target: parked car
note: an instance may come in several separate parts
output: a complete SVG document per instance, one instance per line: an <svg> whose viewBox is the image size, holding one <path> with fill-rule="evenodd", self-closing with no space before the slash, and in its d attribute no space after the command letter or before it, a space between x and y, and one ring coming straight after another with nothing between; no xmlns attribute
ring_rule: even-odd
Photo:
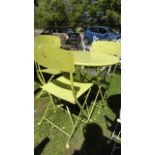
<svg viewBox="0 0 155 155"><path fill-rule="evenodd" d="M72 48L80 48L81 40L80 34L75 32L73 28L72 27L64 26L50 26L52 27L48 27L40 34L43 35L55 35L60 37L61 39L61 46L65 48L71 49Z"/></svg>
<svg viewBox="0 0 155 155"><path fill-rule="evenodd" d="M121 42L121 35L120 35L114 40Z"/></svg>
<svg viewBox="0 0 155 155"><path fill-rule="evenodd" d="M117 40L115 39L119 38L120 34L116 32L112 29L110 27L102 26L92 26L88 27L84 34L84 39L90 41L88 42L92 42L94 40Z"/></svg>

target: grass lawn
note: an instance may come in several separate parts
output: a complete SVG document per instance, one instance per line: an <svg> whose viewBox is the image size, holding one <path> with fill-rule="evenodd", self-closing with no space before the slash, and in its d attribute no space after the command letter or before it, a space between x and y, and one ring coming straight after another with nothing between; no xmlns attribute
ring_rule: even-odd
<svg viewBox="0 0 155 155"><path fill-rule="evenodd" d="M78 129L71 140L69 149L66 149L66 144L68 137L60 132L60 131L45 121L43 121L42 125L38 126L37 122L38 123L42 116L47 104L49 100L48 96L44 95L38 99L36 97L37 94L35 94L34 101L34 119L35 117L34 126L34 135L35 153L39 155L39 154L44 155L75 155L80 154L80 152L87 142L89 138L89 137L94 136L94 133L100 132L100 135L102 139L102 142L105 142L105 140L109 140L114 122L119 112L121 99L121 75L117 73L113 77L108 97L108 99L104 101L104 103L105 107L102 107L100 111L99 110L97 106L92 116L92 120L90 123L94 125L94 129L92 128L88 134L84 136L84 129L85 125L81 122ZM61 109L57 109L55 113L51 104L49 112L48 110L47 117L54 122L61 126L66 130L70 130L71 128L71 123L67 120L69 120L68 114L64 111ZM105 146L104 150L106 150L108 146ZM101 103L101 100L96 101ZM96 141L97 144L100 141ZM106 153L103 153L103 155L106 155ZM95 142L95 138L94 137L94 142ZM99 155L101 154L97 154L95 155Z"/></svg>

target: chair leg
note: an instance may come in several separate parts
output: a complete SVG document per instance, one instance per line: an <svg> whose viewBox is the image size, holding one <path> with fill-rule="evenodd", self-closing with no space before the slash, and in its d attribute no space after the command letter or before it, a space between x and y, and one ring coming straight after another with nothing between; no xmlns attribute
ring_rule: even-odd
<svg viewBox="0 0 155 155"><path fill-rule="evenodd" d="M36 96L36 98L40 98L44 91L43 89L38 93L40 94Z"/></svg>
<svg viewBox="0 0 155 155"><path fill-rule="evenodd" d="M102 103L99 105L95 105L99 108L98 112L99 114L102 107L106 109L106 105L105 107L104 102L106 98L107 94L107 89L104 93L104 95L102 94ZM101 94L101 93L103 92L97 91L100 92L100 96Z"/></svg>
<svg viewBox="0 0 155 155"><path fill-rule="evenodd" d="M96 95L95 99L90 112L87 120L87 124L89 122L93 112L96 106L96 103L98 102L96 102L99 95L99 90Z"/></svg>
<svg viewBox="0 0 155 155"><path fill-rule="evenodd" d="M86 122L80 118L80 115L82 115L82 112L84 116L88 119L89 112L87 110L87 114L83 113L84 112L85 112L83 108L86 106L88 109L87 104L87 100L91 90L90 88L85 99L83 105L79 107L78 105L79 109L80 107L80 112L78 116L73 115L76 119L86 124L87 122L86 120ZM81 104L77 101L79 100L76 101L77 105Z"/></svg>
<svg viewBox="0 0 155 155"><path fill-rule="evenodd" d="M49 108L50 103L53 103L52 104L55 111L55 107L54 103L53 98L48 92L49 97L51 102L49 102L47 106L45 111L41 120L38 124L39 125L41 125L42 121L45 120L60 131L69 137L67 142L66 144L66 148L69 148L69 145L70 141L72 138L75 132L77 127L78 127L78 124L80 121L84 123L88 123L92 114L96 103L96 99L95 100L95 101L92 108L90 113L87 114L84 110L84 106L88 105L87 104L87 100L91 90L90 88L87 94L84 102L82 106L80 104L78 100L76 100L76 102L79 108L80 108L80 112L78 116L77 117L73 115L76 119L74 123L72 116L68 107L65 108L67 108L67 112L68 114L73 127L71 133L72 134L67 133L66 131L62 129L58 126L45 117L47 112ZM87 119L87 121L86 122L81 119L81 115L85 116ZM99 96L97 94L96 98ZM99 92L98 93L99 95Z"/></svg>
<svg viewBox="0 0 155 155"><path fill-rule="evenodd" d="M111 82L116 70L117 66L117 63L114 67L114 68L110 77L109 84L109 85L104 94L104 97L101 90L102 85L100 88L99 86L100 85L98 85L101 97L104 104L104 98L105 100L108 96L108 93L110 88ZM101 108L103 105L101 105L98 112L99 112ZM111 68L110 69L111 71Z"/></svg>
<svg viewBox="0 0 155 155"><path fill-rule="evenodd" d="M89 110L87 104L87 100L89 96L91 89L92 88L90 88L87 94L83 104L83 108L86 104L86 108L88 116L89 116Z"/></svg>
<svg viewBox="0 0 155 155"><path fill-rule="evenodd" d="M69 145L70 141L72 138L75 132L77 127L78 127L77 123L78 125L78 122L82 121L80 119L81 111L78 116L77 118L76 116L76 120L74 124L70 135L68 140L66 144L66 148L69 148Z"/></svg>
<svg viewBox="0 0 155 155"><path fill-rule="evenodd" d="M69 145L70 141L74 134L76 130L77 126L78 127L77 123L78 125L78 121L79 123L80 121L86 124L88 123L88 119L90 119L91 114L90 116L88 112L87 121L86 122L81 119L80 120L80 115L85 114L83 113L84 109L83 109L86 104L87 107L87 102L86 102L90 93L91 89L89 89L89 90L86 97L84 102L82 106L79 107L81 111L80 112L78 116L76 117L77 116L73 116L77 119L76 120L74 124L72 117L71 118L71 114L67 106L67 109L68 113L73 126L70 137L69 138L66 144L66 148L69 148ZM78 101L78 103L77 106L79 103Z"/></svg>
<svg viewBox="0 0 155 155"><path fill-rule="evenodd" d="M49 101L47 106L41 119L39 123L38 121L38 125L41 125L43 120L45 119L46 113L47 113L51 103L52 103L52 104L54 108L55 111L55 107L52 96L48 93L50 100L51 101Z"/></svg>
<svg viewBox="0 0 155 155"><path fill-rule="evenodd" d="M75 125L75 124L72 117L71 113L68 107L69 106L66 106L69 117L71 122L74 127Z"/></svg>
<svg viewBox="0 0 155 155"><path fill-rule="evenodd" d="M115 141L114 143L111 154L109 155L113 155L114 151L115 151L116 143Z"/></svg>
<svg viewBox="0 0 155 155"><path fill-rule="evenodd" d="M70 136L67 142L66 147L67 148L69 148L69 143L71 139L75 132L76 128L77 126L78 128L77 123L81 120L80 117L82 111L81 110L75 122ZM89 123L90 119L95 108L97 97L98 99L99 92L100 91L98 91L93 104L90 112L88 115L87 119L86 124ZM86 101L87 99L90 92L91 91L89 91L86 98L82 107L83 110L84 107L86 103L87 106Z"/></svg>
<svg viewBox="0 0 155 155"><path fill-rule="evenodd" d="M97 77L97 83L98 81L97 87L98 85L98 90L100 94L103 104L104 102L106 90L103 96L102 89L102 85L99 84L99 77ZM100 72L100 69L98 67L97 74L98 76ZM104 80L106 77L106 75L104 75ZM107 75L107 70L106 73Z"/></svg>
<svg viewBox="0 0 155 155"><path fill-rule="evenodd" d="M45 117L50 105L50 101L49 101L47 106L41 119L39 123L38 121L38 125L41 125L43 121L45 118Z"/></svg>
<svg viewBox="0 0 155 155"><path fill-rule="evenodd" d="M69 148L69 144L76 130L76 123L72 129L71 134L72 135L70 135L68 140L66 144L66 148Z"/></svg>
<svg viewBox="0 0 155 155"><path fill-rule="evenodd" d="M86 112L84 111L83 106L82 107L77 99L76 102L78 106L82 112L85 117L87 118L88 116Z"/></svg>
<svg viewBox="0 0 155 155"><path fill-rule="evenodd" d="M64 130L52 122L48 119L44 117L45 120L60 131L69 137L69 138L66 144L66 148L69 148L69 143L72 137L75 132L77 126L76 125L79 120L77 119L75 122L74 124L74 122L68 107L66 107L67 109L68 114L70 118L70 120L73 126L71 133L71 134L68 133ZM81 114L82 113L78 114L81 115Z"/></svg>
<svg viewBox="0 0 155 155"><path fill-rule="evenodd" d="M48 93L50 100L53 106L55 112L56 108L53 100L53 98L50 93Z"/></svg>
<svg viewBox="0 0 155 155"><path fill-rule="evenodd" d="M117 66L117 63L114 67L113 72L112 70L112 75L110 77L109 86L108 89L110 86L111 82L116 70Z"/></svg>
<svg viewBox="0 0 155 155"><path fill-rule="evenodd" d="M99 86L99 85L98 83L98 87L100 95L102 99L103 102L104 100L104 96L101 89L103 87Z"/></svg>
<svg viewBox="0 0 155 155"><path fill-rule="evenodd" d="M114 143L111 153L109 154L112 155L113 155L115 150L117 149L121 149L121 147L119 145L117 148L117 144L115 140Z"/></svg>
<svg viewBox="0 0 155 155"><path fill-rule="evenodd" d="M56 128L62 132L66 135L70 137L70 135L64 130L59 127L55 124L50 121L46 118L44 118L46 121Z"/></svg>
<svg viewBox="0 0 155 155"><path fill-rule="evenodd" d="M88 123L79 117L73 114L72 115L72 116L85 124ZM80 115L82 115L81 112Z"/></svg>

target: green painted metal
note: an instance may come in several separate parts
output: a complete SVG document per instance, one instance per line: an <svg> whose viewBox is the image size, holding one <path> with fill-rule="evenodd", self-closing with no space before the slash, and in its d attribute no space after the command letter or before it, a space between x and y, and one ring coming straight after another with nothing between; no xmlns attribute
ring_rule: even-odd
<svg viewBox="0 0 155 155"><path fill-rule="evenodd" d="M68 107L69 106L66 106L69 117L71 122L74 127L75 125L75 124L72 117L71 113Z"/></svg>
<svg viewBox="0 0 155 155"><path fill-rule="evenodd" d="M43 115L41 119L38 123L38 125L41 125L43 121L44 120L47 113L49 109L50 105L50 100L47 105Z"/></svg>
<svg viewBox="0 0 155 155"><path fill-rule="evenodd" d="M88 118L87 122L89 122L90 119L92 115L95 108L97 102L96 102L99 94L99 90L96 95L95 99L90 112Z"/></svg>
<svg viewBox="0 0 155 155"><path fill-rule="evenodd" d="M35 39L35 43L36 42L39 44L45 43L50 45L54 48L60 48L61 44L60 38L56 36L41 35L38 35L40 36L37 36L33 39Z"/></svg>
<svg viewBox="0 0 155 155"><path fill-rule="evenodd" d="M91 52L103 53L117 56L119 57L121 54L121 44L119 42L113 41L104 41L98 40L100 41L94 41L92 44L92 48Z"/></svg>
<svg viewBox="0 0 155 155"><path fill-rule="evenodd" d="M44 43L40 44L39 44L37 49L33 52L35 52L34 55L35 61L40 65L45 67L51 70L62 72L69 72L67 71L73 72L75 71L74 64L74 54L69 51L65 51L59 48L53 48L51 45Z"/></svg>
<svg viewBox="0 0 155 155"><path fill-rule="evenodd" d="M62 73L60 72L55 70L49 69L42 69L42 73L54 74L54 75Z"/></svg>
<svg viewBox="0 0 155 155"><path fill-rule="evenodd" d="M58 48L54 48L50 45L45 43L43 44L39 44L37 50L34 51L35 53L34 57L36 62L40 64L39 65L43 66L51 70L58 71L69 72L67 71L73 72L75 71L74 66L74 54L69 51L64 51Z"/></svg>
<svg viewBox="0 0 155 155"><path fill-rule="evenodd" d="M76 99L78 98L90 88L93 84L91 83L86 83L74 82L74 86L72 90L71 86L73 86L69 83L71 83L70 79L65 78L64 76L61 76L51 82L49 82L45 84L42 86L40 87L44 90L52 94L57 97L67 101L73 104L76 104Z"/></svg>
<svg viewBox="0 0 155 155"><path fill-rule="evenodd" d="M100 67L106 66L113 65L119 62L119 58L116 57L112 55L107 54L107 53L91 52L85 52L71 51L74 55L75 65L83 66Z"/></svg>
<svg viewBox="0 0 155 155"><path fill-rule="evenodd" d="M48 92L49 97L54 109L55 112L56 109L52 95Z"/></svg>
<svg viewBox="0 0 155 155"><path fill-rule="evenodd" d="M113 41L104 41L100 40L98 41L94 41L92 44L92 51L91 49L92 54L106 54L114 56L118 58L118 60L120 56L121 58L121 44L119 42ZM119 62L119 61L116 63L112 65L116 65L114 66L114 70L112 72L111 77L110 75L109 85L104 93L104 94L103 96L101 89L102 87L99 83L98 85L99 91L102 98L103 103L104 103L104 98L105 100L108 95L108 93L110 86L112 78L114 75L117 65ZM99 113L100 111L102 106L105 106L102 104L103 105L99 106ZM108 72L106 72L105 77L104 76L105 80ZM98 71L97 76L99 75L100 71ZM107 69L107 71L110 70L110 69L111 68ZM111 65L108 66L111 67L112 63Z"/></svg>
<svg viewBox="0 0 155 155"><path fill-rule="evenodd" d="M59 37L53 36L40 35L41 36L36 36L34 40L34 58L36 63L37 63L36 58L40 58L40 54L42 54L42 47L44 44L48 44L50 47L55 48L60 47L61 43L60 45L60 41ZM59 71L52 69L50 69L46 68L48 69L43 69L42 72L45 73L54 74L58 74L61 72L57 72Z"/></svg>
<svg viewBox="0 0 155 155"><path fill-rule="evenodd" d="M46 121L56 128L62 132L66 135L70 137L70 134L68 133L64 130L49 120L50 119L44 118Z"/></svg>
<svg viewBox="0 0 155 155"><path fill-rule="evenodd" d="M90 118L89 111L88 113L84 110L84 106L88 103L86 101L90 92L91 86L92 88L93 83L89 83L75 82L73 78L73 74L75 70L75 64L74 53L71 51L64 50L59 47L59 44L60 38L59 38L55 36L40 36L36 38L35 39L34 57L38 74L42 82L42 87L41 85L42 90L48 93L51 101L54 107L53 95L59 99L61 99L67 101L72 104L77 104L80 110L80 112L76 119L75 123L74 123L70 112L67 106L67 109L70 120L73 125L73 127L70 135L65 131L52 122L48 120L45 116L49 108L49 104L47 107L44 113L43 117L41 121L45 120L65 134L69 136L68 144L77 127L78 122L80 121L84 122L82 118L86 118L86 122L88 122ZM40 67L40 65L48 69L46 70L51 70L47 73L54 73L51 71L55 71L59 73L62 72L66 72L69 74L69 78L67 78L63 76L53 79L54 76L51 76L50 81L49 79L46 83L43 72L44 74L45 72ZM82 96L87 90L88 92L86 98L83 104L81 104L78 100L78 98Z"/></svg>
<svg viewBox="0 0 155 155"><path fill-rule="evenodd" d="M93 83L89 83L75 82L73 78L73 74L75 70L75 65L88 66L97 67L113 65L118 63L119 61L118 57L112 56L118 54L118 52L113 53L107 53L111 50L108 50L108 46L104 47L106 53L99 52L98 47L96 50L94 44L92 52L88 53L79 52L73 51L68 51L60 48L60 38L53 36L40 36L35 38L35 42L34 57L36 64L39 78L41 79L42 87L41 85L42 90L47 92L54 107L53 96L63 100L67 101L72 104L76 104L80 109L80 114L76 117L76 121L74 122L71 114L67 106L67 111L71 122L73 127L70 135L65 131L52 122L48 120L45 116L49 108L48 105L46 110L41 121L42 122L44 118L45 120L65 134L69 136L67 144L68 145L75 131L78 126L79 121L87 123L90 121L93 112L96 106L96 101L99 95L99 93L104 101L104 97L102 94L100 85L98 85L99 90L97 91L96 96L90 111L87 105L87 100ZM63 76L53 79L54 75L61 72L65 72L69 73L69 79ZM88 90L84 103L82 105L77 99L82 96ZM50 79L46 82L44 78L44 73L48 73L53 74ZM45 71L39 67L42 66L46 68ZM82 119L86 117L86 122ZM83 108L86 107L86 110ZM109 41L108 44L109 46Z"/></svg>

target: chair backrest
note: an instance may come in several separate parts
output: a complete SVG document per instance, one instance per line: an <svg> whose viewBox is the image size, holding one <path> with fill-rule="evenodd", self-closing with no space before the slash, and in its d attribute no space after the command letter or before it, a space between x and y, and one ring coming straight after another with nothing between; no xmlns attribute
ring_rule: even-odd
<svg viewBox="0 0 155 155"><path fill-rule="evenodd" d="M35 41L43 43L46 43L50 45L54 48L60 48L61 44L61 42L60 37L51 35L40 35L35 37Z"/></svg>
<svg viewBox="0 0 155 155"><path fill-rule="evenodd" d="M90 51L94 52L98 52L108 54L117 56L121 56L121 44L119 42L113 41L104 41L100 40L98 41L94 41L92 44L92 50Z"/></svg>
<svg viewBox="0 0 155 155"><path fill-rule="evenodd" d="M65 72L73 72L75 71L74 64L74 56L72 52L68 51L61 50L61 48L59 47L52 46L51 42L50 41L56 36L47 36L47 39L44 35L42 39L42 37L38 38L35 38L34 47L34 58L36 62L40 65L45 67L49 69ZM57 36L56 38L58 38ZM42 40L43 38L43 42Z"/></svg>

